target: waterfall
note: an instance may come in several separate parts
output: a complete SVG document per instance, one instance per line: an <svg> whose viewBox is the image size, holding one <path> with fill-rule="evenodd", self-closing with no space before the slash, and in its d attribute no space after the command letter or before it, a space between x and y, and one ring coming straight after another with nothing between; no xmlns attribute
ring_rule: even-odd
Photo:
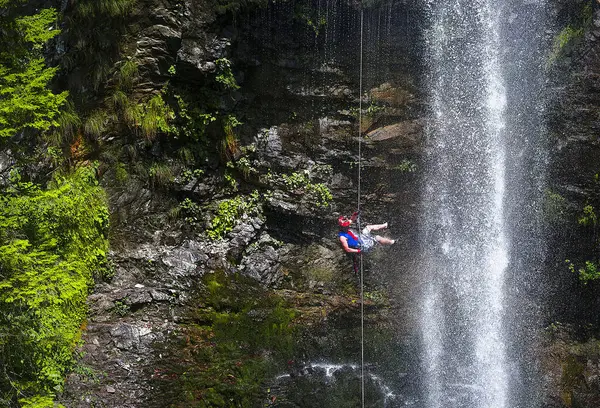
<svg viewBox="0 0 600 408"><path fill-rule="evenodd" d="M534 167L512 159L517 144L525 151L536 143L527 141L540 129L525 128L517 123L540 113L527 111L525 99L511 101L511 90L519 88L519 93L536 92L539 82L527 80L518 73L535 68L538 62L535 58L515 60L527 47L528 41L538 43L542 30L531 30L523 36L534 35L533 39L518 38L519 33L511 32L511 24L518 19L510 13L531 13L534 6L518 1L464 0L442 2L431 0L427 5L430 24L426 34L427 82L431 115L426 130L427 141L422 244L424 248L421 334L423 341L424 398L426 407L504 408L513 405L512 367L524 363L510 361L512 332L520 326L508 321L515 318L508 288L513 283L508 272L517 258L527 256L513 253L514 240L519 241L513 228L515 221L506 218L538 187L531 187L538 180L529 170ZM539 27L535 11L530 17L532 27ZM527 166L527 174L515 176ZM524 245L522 251L533 250ZM538 3L536 11L544 6Z"/></svg>

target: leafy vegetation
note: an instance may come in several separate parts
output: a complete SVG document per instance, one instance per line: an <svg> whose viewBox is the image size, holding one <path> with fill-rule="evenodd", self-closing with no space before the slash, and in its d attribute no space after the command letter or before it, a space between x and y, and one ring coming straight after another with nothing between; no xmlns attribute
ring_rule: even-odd
<svg viewBox="0 0 600 408"><path fill-rule="evenodd" d="M321 31L327 24L327 20L324 15L322 15L315 9L309 5L297 5L295 11L295 18L303 23L314 33L315 37L318 37Z"/></svg>
<svg viewBox="0 0 600 408"><path fill-rule="evenodd" d="M295 172L289 175L285 174L276 174L268 173L262 177L264 181L278 185L282 185L286 190L302 195L308 194L308 199L313 200L317 207L324 207L328 206L333 198L332 194L325 184L321 183L313 183L305 172Z"/></svg>
<svg viewBox="0 0 600 408"><path fill-rule="evenodd" d="M565 261L570 271L577 274L580 280L584 284L600 279L600 263L597 256L592 260L586 260L583 264L583 266L578 266L569 260ZM598 240L598 229L599 225L598 220L594 206L588 202L583 208L582 212L577 221L580 226L592 231L594 242L595 251L597 252L600 244ZM599 181L598 173L595 177L596 185Z"/></svg>
<svg viewBox="0 0 600 408"><path fill-rule="evenodd" d="M3 38L0 48L0 140L12 137L25 130L46 131L59 125L58 119L61 106L65 104L68 94L64 92L56 94L50 90L49 84L55 75L57 68L47 67L43 57L44 44L60 32L55 26L58 13L53 9L42 9L37 14L20 16L19 2L6 2L7 11L0 17L0 28Z"/></svg>
<svg viewBox="0 0 600 408"><path fill-rule="evenodd" d="M412 161L408 159L403 159L399 164L394 167L394 169L404 173L412 173L416 171L417 169L417 165Z"/></svg>
<svg viewBox="0 0 600 408"><path fill-rule="evenodd" d="M30 406L39 406L61 388L65 373L73 361L73 350L79 341L81 329L86 313L85 301L94 276L106 265L108 210L103 190L97 185L93 168L81 167L71 174L57 175L45 190L21 179L17 172L13 172L12 181L7 192L0 199L0 345L3 370L0 376L0 398L6 405L18 398L26 398Z"/></svg>
<svg viewBox="0 0 600 408"><path fill-rule="evenodd" d="M217 67L218 73L215 79L217 83L220 83L225 89L230 90L236 90L240 88L236 81L231 68L231 63L228 59L224 58L220 58L215 61Z"/></svg>
<svg viewBox="0 0 600 408"><path fill-rule="evenodd" d="M213 239L222 239L226 234L232 230L238 220L245 216L257 215L261 212L258 205L259 201L259 196L256 191L248 196L239 195L232 198L221 201L218 206L214 216L211 221L210 227L207 231L208 236Z"/></svg>

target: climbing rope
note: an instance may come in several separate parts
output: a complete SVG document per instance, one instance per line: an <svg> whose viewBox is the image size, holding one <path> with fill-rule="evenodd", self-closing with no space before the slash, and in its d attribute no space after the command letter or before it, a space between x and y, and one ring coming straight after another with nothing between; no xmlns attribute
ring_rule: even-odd
<svg viewBox="0 0 600 408"><path fill-rule="evenodd" d="M360 52L359 75L359 103L358 126L358 171L357 194L357 211L359 215L357 219L357 223L359 234L361 230L360 216L361 192L361 168L362 114L362 98L363 64L363 37L364 15L361 3L360 26ZM361 316L361 404L362 408L365 408L365 393L364 370L364 296L363 281L364 277L363 270L363 265L362 250L359 255L360 269L360 294Z"/></svg>

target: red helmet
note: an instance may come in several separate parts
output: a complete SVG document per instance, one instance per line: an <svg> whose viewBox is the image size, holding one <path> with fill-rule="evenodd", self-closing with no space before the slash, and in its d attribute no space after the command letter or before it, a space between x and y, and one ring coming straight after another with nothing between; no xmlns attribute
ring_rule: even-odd
<svg viewBox="0 0 600 408"><path fill-rule="evenodd" d="M349 227L352 221L345 216L340 216L338 219L338 223L340 227Z"/></svg>

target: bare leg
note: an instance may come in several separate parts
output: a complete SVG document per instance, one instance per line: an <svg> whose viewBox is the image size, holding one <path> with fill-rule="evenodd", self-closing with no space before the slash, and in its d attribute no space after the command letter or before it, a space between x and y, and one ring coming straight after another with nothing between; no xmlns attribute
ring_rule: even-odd
<svg viewBox="0 0 600 408"><path fill-rule="evenodd" d="M374 231L387 228L388 225L387 222L383 224L380 224L368 225L364 228L368 230L368 232Z"/></svg>
<svg viewBox="0 0 600 408"><path fill-rule="evenodd" d="M373 238L379 243L385 245L393 245L395 242L395 240L383 237L377 235Z"/></svg>

